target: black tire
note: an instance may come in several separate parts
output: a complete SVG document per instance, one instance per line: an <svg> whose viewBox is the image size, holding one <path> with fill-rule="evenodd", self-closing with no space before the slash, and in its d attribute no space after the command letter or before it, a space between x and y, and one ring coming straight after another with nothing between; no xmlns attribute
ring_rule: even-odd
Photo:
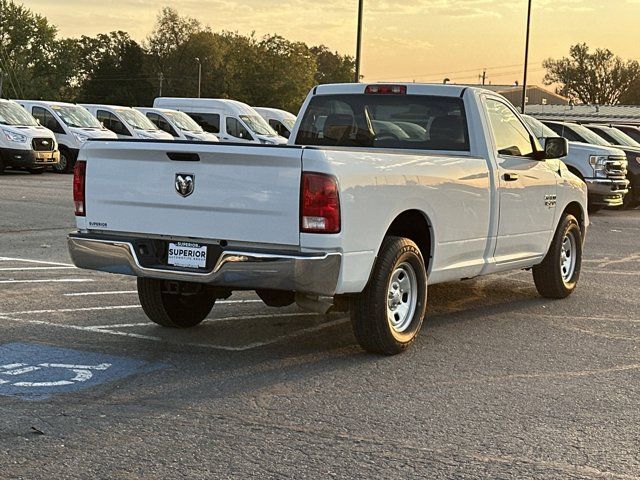
<svg viewBox="0 0 640 480"><path fill-rule="evenodd" d="M552 299L560 299L568 297L575 289L580 276L582 256L582 233L579 225L574 215L564 214L554 235L552 243L548 252L542 263L533 267L533 276L536 287L541 296ZM563 273L563 267L561 261L565 239L569 239L571 254L576 257L573 270L566 268L566 279Z"/></svg>
<svg viewBox="0 0 640 480"><path fill-rule="evenodd" d="M589 205L588 208L588 213L590 214L594 214L602 210L604 206L600 205Z"/></svg>
<svg viewBox="0 0 640 480"><path fill-rule="evenodd" d="M161 326L173 328L189 328L198 325L209 315L215 303L215 297L203 287L193 285L193 293L178 293L168 291L168 283L162 280L138 278L137 282L138 294L143 310L150 320ZM182 284L186 286L192 286L191 284Z"/></svg>
<svg viewBox="0 0 640 480"><path fill-rule="evenodd" d="M379 255L374 266L370 281L364 291L351 299L350 313L354 334L363 349L372 353L390 355L401 353L414 342L421 328L426 309L427 293L427 276L424 261L421 253L414 241L404 238L391 236L384 239ZM416 276L411 280L416 282L413 314L411 315L412 307L408 311L404 328L395 328L387 312L390 300L389 296L394 274L407 266L410 266ZM397 301L404 302L406 292L397 295Z"/></svg>
<svg viewBox="0 0 640 480"><path fill-rule="evenodd" d="M36 175L43 174L45 170L44 168L32 168L28 169L29 173L32 174Z"/></svg>
<svg viewBox="0 0 640 480"><path fill-rule="evenodd" d="M622 208L625 209L632 209L636 208L639 204L639 202L635 199L634 198L633 192L631 190L624 196L623 200L623 204Z"/></svg>
<svg viewBox="0 0 640 480"><path fill-rule="evenodd" d="M0 155L0 175L3 175L5 171L6 167L6 165L3 159L1 153Z"/></svg>
<svg viewBox="0 0 640 480"><path fill-rule="evenodd" d="M65 150L60 150L60 162L54 166L54 170L56 173L65 174L71 173L73 170L73 163L71 160L69 153Z"/></svg>

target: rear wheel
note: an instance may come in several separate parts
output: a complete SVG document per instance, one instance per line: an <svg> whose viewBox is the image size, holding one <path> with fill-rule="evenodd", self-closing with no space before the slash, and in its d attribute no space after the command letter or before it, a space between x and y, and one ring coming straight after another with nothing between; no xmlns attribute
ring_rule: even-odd
<svg viewBox="0 0 640 480"><path fill-rule="evenodd" d="M411 239L396 237L387 237L383 243L368 286L362 293L354 297L351 302L351 320L355 336L362 348L368 352L389 355L400 353L408 347L416 338L422 324L426 309L427 289L427 276L423 258L417 245Z"/></svg>
<svg viewBox="0 0 640 480"><path fill-rule="evenodd" d="M0 155L0 175L2 175L4 173L6 166L1 154Z"/></svg>
<svg viewBox="0 0 640 480"><path fill-rule="evenodd" d="M188 328L199 324L209 315L215 303L216 297L202 285L183 282L170 282L154 279L138 278L137 284L138 288L138 294L143 310L150 320L164 327L179 328Z"/></svg>
<svg viewBox="0 0 640 480"><path fill-rule="evenodd" d="M580 275L582 255L582 233L575 217L566 213L561 220L548 253L542 263L533 267L533 276L536 287L540 295L547 298L557 299L566 298L575 290Z"/></svg>

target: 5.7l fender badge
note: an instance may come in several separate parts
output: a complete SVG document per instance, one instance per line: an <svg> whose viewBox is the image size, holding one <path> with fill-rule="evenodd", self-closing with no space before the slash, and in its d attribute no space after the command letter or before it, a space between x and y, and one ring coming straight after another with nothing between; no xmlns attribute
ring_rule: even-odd
<svg viewBox="0 0 640 480"><path fill-rule="evenodd" d="M191 173L176 173L175 178L175 188L177 193L183 197L187 197L191 195L194 191L195 187L195 175Z"/></svg>

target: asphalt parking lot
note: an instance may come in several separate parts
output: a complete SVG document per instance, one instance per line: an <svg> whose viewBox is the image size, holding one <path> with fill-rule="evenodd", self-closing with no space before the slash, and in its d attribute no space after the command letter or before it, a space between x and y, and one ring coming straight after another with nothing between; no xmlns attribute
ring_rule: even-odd
<svg viewBox="0 0 640 480"><path fill-rule="evenodd" d="M454 478L640 478L640 211L603 211L592 217L580 287L572 297L561 302L539 298L529 272L519 272L429 288L429 314L418 342L404 355L386 358L364 354L357 346L346 317L309 314L295 308L275 309L264 306L254 294L238 294L215 306L209 320L189 331L169 331L149 323L138 304L134 279L74 269L66 252L65 234L73 228L70 176L48 174L37 176L12 172L0 177L0 464L3 478Z"/></svg>

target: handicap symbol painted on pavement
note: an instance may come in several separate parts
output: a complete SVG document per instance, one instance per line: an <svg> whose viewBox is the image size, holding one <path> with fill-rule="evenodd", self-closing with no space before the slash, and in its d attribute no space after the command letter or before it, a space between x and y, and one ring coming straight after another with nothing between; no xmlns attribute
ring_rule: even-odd
<svg viewBox="0 0 640 480"><path fill-rule="evenodd" d="M0 346L0 395L17 397L25 399L40 400L48 398L52 395L77 391L130 376L149 372L167 367L165 364L146 362L129 358L84 351L53 347L35 344L11 343Z"/></svg>

